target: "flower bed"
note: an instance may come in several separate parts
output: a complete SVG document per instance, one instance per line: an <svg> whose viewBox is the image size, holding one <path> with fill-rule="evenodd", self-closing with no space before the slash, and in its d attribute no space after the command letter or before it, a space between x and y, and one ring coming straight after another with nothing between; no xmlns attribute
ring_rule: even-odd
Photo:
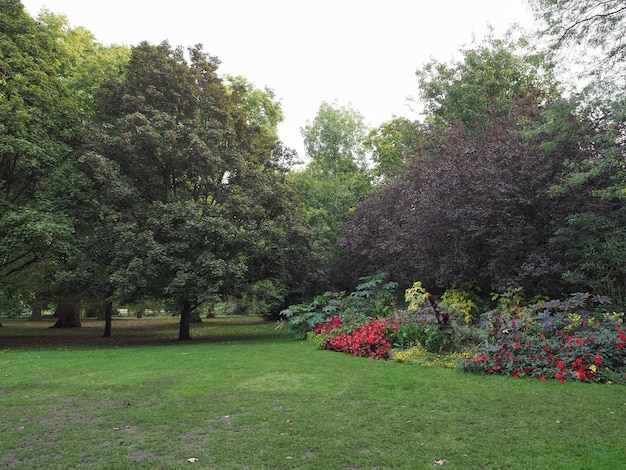
<svg viewBox="0 0 626 470"><path fill-rule="evenodd" d="M626 332L620 323L605 320L590 326L584 323L580 329L569 333L560 331L549 337L542 333L536 334L522 333L516 336L519 341L509 342L504 341L495 345L484 344L477 348L477 353L473 359L467 359L459 365L462 371L510 375L514 377L529 376L538 378L542 380L555 379L562 383L571 380L591 382L610 382L614 380L624 381Z"/></svg>
<svg viewBox="0 0 626 470"><path fill-rule="evenodd" d="M334 317L329 321L317 325L312 332L313 339L321 348L339 352L349 353L353 356L380 359L388 359L392 346L389 340L389 335L397 330L397 322L387 319L368 319L362 324L350 323L344 324L340 317Z"/></svg>

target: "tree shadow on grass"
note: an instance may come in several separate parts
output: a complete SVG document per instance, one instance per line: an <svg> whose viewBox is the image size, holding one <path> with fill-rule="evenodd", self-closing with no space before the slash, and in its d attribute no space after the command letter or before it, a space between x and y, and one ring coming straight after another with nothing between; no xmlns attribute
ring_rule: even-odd
<svg viewBox="0 0 626 470"><path fill-rule="evenodd" d="M58 329L48 329L50 320L35 322L20 320L3 320L4 326L0 330L0 351L23 349L69 349L85 347L109 347L142 346L178 344L221 343L251 341L273 341L292 338L284 329L276 329L276 323L263 320L257 317L234 317L207 319L191 326L191 341L178 342L178 318L168 317L169 318L113 319L112 337L103 338L104 322L90 319L84 320L80 328Z"/></svg>

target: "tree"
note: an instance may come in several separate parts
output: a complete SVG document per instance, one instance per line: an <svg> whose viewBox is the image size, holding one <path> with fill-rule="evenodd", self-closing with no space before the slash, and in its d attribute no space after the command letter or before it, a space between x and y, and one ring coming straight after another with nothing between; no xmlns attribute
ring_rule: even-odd
<svg viewBox="0 0 626 470"><path fill-rule="evenodd" d="M424 130L421 123L401 117L396 117L371 131L366 142L366 148L371 152L376 171L379 177L383 179L402 173L408 167L415 152L425 144Z"/></svg>
<svg viewBox="0 0 626 470"><path fill-rule="evenodd" d="M547 286L558 289L562 265L560 254L549 241L570 209L567 200L550 197L552 185L557 183L565 160L580 158L578 147L555 139L550 150L543 145L553 137L542 132L533 134L529 131L539 125L541 113L557 98L555 85L549 73L550 65L542 63L539 56L518 53L518 42L488 38L483 45L463 51L463 61L449 65L431 62L418 74L422 98L429 112L406 170L399 173L356 208L346 226L346 237L342 240L346 262L343 271L354 277L385 271L407 286L417 279L441 289L469 281L486 291L520 283L534 292Z"/></svg>
<svg viewBox="0 0 626 470"><path fill-rule="evenodd" d="M573 60L578 69L578 78L587 84L582 91L572 95L568 102L552 109L545 122L544 128L549 128L562 140L568 140L582 150L580 158L568 162L567 171L554 192L578 200L577 210L558 233L555 242L567 254L568 262L564 276L577 285L613 296L620 302L626 302L626 275L618 249L626 244L626 224L623 212L624 200L626 196L626 171L623 165L626 105L621 93L626 75L626 44L623 34L625 24L626 6L625 1L549 0L535 0L530 2L542 23L544 36L549 38L552 51L566 69ZM580 124L577 132L573 132L571 126L562 126L574 120Z"/></svg>
<svg viewBox="0 0 626 470"><path fill-rule="evenodd" d="M277 99L274 90L266 86L262 90L257 88L244 77L240 76L227 76L227 85L233 93L242 95L237 99L246 117L246 121L248 125L258 127L263 130L263 134L272 141L278 140L278 125L283 121L284 117L280 103Z"/></svg>
<svg viewBox="0 0 626 470"><path fill-rule="evenodd" d="M103 83L112 79L121 79L125 65L130 58L130 47L118 45L104 45L98 42L90 31L82 27L71 27L66 16L56 14L44 9L38 16L38 21L54 39L59 50L57 58L59 76L63 78L73 98L77 103L81 118L86 125L94 118L94 110L95 96Z"/></svg>
<svg viewBox="0 0 626 470"><path fill-rule="evenodd" d="M293 174L293 178L305 204L309 223L315 232L316 245L315 250L321 257L317 277L320 282L329 282L328 277L338 257L337 241L342 237L341 227L345 217L372 188L372 174L368 166L365 142L368 131L361 115L350 107L339 107L326 103L322 103L314 119L301 129L307 156L310 160L304 170Z"/></svg>
<svg viewBox="0 0 626 470"><path fill-rule="evenodd" d="M549 197L550 187L558 180L562 167L561 154L549 154L541 149L541 140L528 141L522 134L516 122L522 109L512 116L489 119L484 128L484 136L469 132L460 124L448 131L445 140L422 156L418 156L404 175L378 190L352 214L346 228L346 236L342 243L349 261L343 271L356 278L366 273L386 271L399 282L408 285L417 280L442 290L461 283L471 282L486 292L512 285L523 285L533 292L545 292L547 288L558 289L560 270L558 254L549 243L553 233L565 216L566 202Z"/></svg>
<svg viewBox="0 0 626 470"><path fill-rule="evenodd" d="M534 93L538 107L545 98L554 95L554 81L551 74L551 65L544 56L532 50L524 38L516 39L511 34L503 39L488 37L479 45L461 50L462 59L448 64L432 60L417 72L421 98L428 118L434 124L448 126L460 120L469 131L483 132L488 119L505 116L514 107L516 99L529 96L528 90L541 90L541 93Z"/></svg>
<svg viewBox="0 0 626 470"><path fill-rule="evenodd" d="M112 81L103 86L98 103L99 125L94 128L84 160L99 188L104 213L109 215L101 233L110 243L106 256L110 280L120 298L129 301L148 297L165 300L181 314L179 340L190 339L189 325L194 312L201 305L225 295L234 295L266 277L287 285L303 271L303 266L290 266L288 243L296 239L306 243L306 237L298 237L302 227L295 195L285 186L287 153L266 132L268 128L251 124L252 117L246 114L245 93L242 89L227 89L217 75L218 60L204 52L201 45L188 48L188 60L181 48L172 49L166 41L157 46L144 42L132 49L132 55L123 81Z"/></svg>
<svg viewBox="0 0 626 470"><path fill-rule="evenodd" d="M0 6L0 82L0 178L0 232L3 242L0 252L0 289L12 296L20 294L24 300L36 289L32 281L37 270L49 270L75 253L75 216L69 207L51 203L48 195L59 192L62 184L67 190L67 182L58 175L75 175L73 164L75 152L80 145L83 129L76 102L60 73L59 58L63 56L55 36L46 26L33 20L25 11L19 1L5 1Z"/></svg>
<svg viewBox="0 0 626 470"><path fill-rule="evenodd" d="M568 62L575 61L583 75L593 77L604 86L613 83L622 86L626 77L626 39L623 33L626 22L626 2L622 0L528 0L535 11L537 19L541 20L543 36L549 38L552 49L556 52L562 52L561 57ZM572 54L571 49L576 50Z"/></svg>
<svg viewBox="0 0 626 470"><path fill-rule="evenodd" d="M368 129L364 123L362 115L349 106L338 107L336 103L332 105L323 101L314 119L301 128L306 155L310 160L308 166L311 171L319 174L324 177L339 178L351 173L363 171L367 168L366 154L364 144Z"/></svg>

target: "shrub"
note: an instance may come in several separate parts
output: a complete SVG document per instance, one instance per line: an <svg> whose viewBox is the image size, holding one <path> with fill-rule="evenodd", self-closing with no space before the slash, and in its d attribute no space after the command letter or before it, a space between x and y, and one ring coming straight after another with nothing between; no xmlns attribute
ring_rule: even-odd
<svg viewBox="0 0 626 470"><path fill-rule="evenodd" d="M536 377L544 380L553 378L560 381L575 380L591 382L626 381L624 376L626 355L624 349L626 334L622 327L624 313L608 313L602 306L608 303L608 299L578 292L565 301L557 300L542 302L528 307L520 306L487 312L483 319L483 340L477 348L475 358L461 362L459 366L462 371L512 375L516 377L525 376Z"/></svg>
<svg viewBox="0 0 626 470"><path fill-rule="evenodd" d="M460 315L458 311L452 312L441 310L435 297L424 288L421 282L417 281L405 291L405 300L408 304L407 310L396 310L394 317L399 325L397 333L392 338L395 347L404 348L417 345L423 346L428 352L437 353L445 351L449 352L457 350L470 338L470 329L458 325L462 322L458 321Z"/></svg>
<svg viewBox="0 0 626 470"><path fill-rule="evenodd" d="M315 328L318 324L326 322L335 316L340 315L345 320L349 319L354 322L361 322L365 319L371 317L375 318L388 316L392 313L395 302L395 291L398 283L392 282L383 282L387 275L383 273L372 276L360 278L361 282L351 294L346 296L345 292L329 292L315 297L311 303L292 305L280 313L287 318L290 328L299 340L306 337L308 332Z"/></svg>
<svg viewBox="0 0 626 470"><path fill-rule="evenodd" d="M296 338L301 339L306 338L308 332L314 328L319 324L326 322L343 310L345 293L343 292L335 293L327 292L324 294L316 296L312 302L308 304L294 304L280 313L287 318L289 327L294 333Z"/></svg>
<svg viewBox="0 0 626 470"><path fill-rule="evenodd" d="M323 347L330 350L349 353L353 356L373 358L376 359L388 359L392 346L389 340L389 334L395 331L397 327L396 323L388 319L370 319L370 320L355 327L351 325L347 325L342 329L337 329L329 330L323 343Z"/></svg>
<svg viewBox="0 0 626 470"><path fill-rule="evenodd" d="M480 300L477 294L470 289L458 288L453 288L445 291L441 300L441 307L448 312L456 312L461 316L466 324L472 324L479 313L479 308Z"/></svg>

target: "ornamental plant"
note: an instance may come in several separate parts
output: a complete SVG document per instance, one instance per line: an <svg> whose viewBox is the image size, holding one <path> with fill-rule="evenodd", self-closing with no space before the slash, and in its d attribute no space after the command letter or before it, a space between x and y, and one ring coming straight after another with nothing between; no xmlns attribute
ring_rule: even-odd
<svg viewBox="0 0 626 470"><path fill-rule="evenodd" d="M626 383L625 351L626 337L623 327L624 312L608 312L604 309L607 299L584 294L575 294L565 301L555 300L527 307L510 308L505 311L494 311L486 313L483 324L483 340L476 348L475 357L459 362L459 368L463 371L510 375L514 377L526 376L538 378L542 380L555 379L562 383L571 380L590 382L613 382Z"/></svg>
<svg viewBox="0 0 626 470"><path fill-rule="evenodd" d="M425 289L419 280L405 291L405 300L408 304L407 310L397 310L394 315L399 325L397 332L391 336L394 347L405 349L412 346L421 345L430 353L450 352L458 349L470 336L469 328L460 326L459 318L461 314L457 311L450 311L441 308L436 298Z"/></svg>
<svg viewBox="0 0 626 470"><path fill-rule="evenodd" d="M388 336L397 330L397 322L386 318L382 319L368 319L362 323L355 322L345 323L339 317L335 317L329 321L316 326L311 333L311 340L320 345L321 348L339 352L349 353L353 356L380 359L388 359L392 346Z"/></svg>
<svg viewBox="0 0 626 470"><path fill-rule="evenodd" d="M349 318L356 322L360 322L369 317L375 318L384 317L391 315L395 301L395 292L398 284L394 282L385 282L386 272L371 276L360 278L361 283L348 295L344 292L329 292L316 296L311 303L297 304L289 307L281 312L282 316L287 319L290 328L298 339L302 339L319 324L324 323L336 316L340 316L345 319Z"/></svg>

